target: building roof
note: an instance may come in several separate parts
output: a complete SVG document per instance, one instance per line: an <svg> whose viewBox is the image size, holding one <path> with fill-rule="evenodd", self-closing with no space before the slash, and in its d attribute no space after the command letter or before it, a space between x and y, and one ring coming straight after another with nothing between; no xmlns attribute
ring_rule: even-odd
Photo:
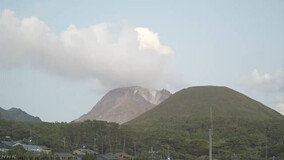
<svg viewBox="0 0 284 160"><path fill-rule="evenodd" d="M94 151L90 149L80 149L81 151L89 154L95 154L95 151Z"/></svg>
<svg viewBox="0 0 284 160"><path fill-rule="evenodd" d="M53 156L64 157L76 157L72 154L67 152L57 152L53 154L55 155Z"/></svg>
<svg viewBox="0 0 284 160"><path fill-rule="evenodd" d="M20 141L0 141L0 149L1 147L4 148L11 148L18 145L24 146L22 147L27 151L36 151L34 152L42 151L47 149L47 147L43 146L34 145L24 144L20 143Z"/></svg>
<svg viewBox="0 0 284 160"><path fill-rule="evenodd" d="M14 141L0 141L0 147L7 148L11 148L17 143Z"/></svg>
<svg viewBox="0 0 284 160"><path fill-rule="evenodd" d="M98 156L98 160L118 160L118 157L115 155L111 153L106 153L108 154L100 155Z"/></svg>
<svg viewBox="0 0 284 160"><path fill-rule="evenodd" d="M117 155L115 156L127 158L131 158L132 156L126 153L123 152L119 152L114 154Z"/></svg>
<svg viewBox="0 0 284 160"><path fill-rule="evenodd" d="M39 152L37 151L41 151L44 149L40 146L35 145L31 145L18 143L13 146L19 145L23 146L23 148L27 151L34 151Z"/></svg>

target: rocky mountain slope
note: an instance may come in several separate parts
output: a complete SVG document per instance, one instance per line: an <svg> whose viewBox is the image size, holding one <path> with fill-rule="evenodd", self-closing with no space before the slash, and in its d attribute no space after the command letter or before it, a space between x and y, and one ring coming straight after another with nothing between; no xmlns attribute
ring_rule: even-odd
<svg viewBox="0 0 284 160"><path fill-rule="evenodd" d="M37 117L30 115L27 113L18 108L13 108L6 110L0 107L0 119L10 120L17 121L28 121L41 122L41 119L38 117Z"/></svg>
<svg viewBox="0 0 284 160"><path fill-rule="evenodd" d="M111 122L116 122L120 124L127 122L135 118L145 112L153 108L169 97L172 94L166 90L159 90L161 91L150 89L134 86L135 87L130 87L118 88L110 91L95 105L91 111L86 114L75 120L75 122L80 122L86 120L101 120Z"/></svg>

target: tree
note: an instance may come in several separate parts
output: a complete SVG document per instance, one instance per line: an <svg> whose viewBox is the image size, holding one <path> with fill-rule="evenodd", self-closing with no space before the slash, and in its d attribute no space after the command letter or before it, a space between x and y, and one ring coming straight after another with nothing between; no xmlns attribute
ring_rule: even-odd
<svg viewBox="0 0 284 160"><path fill-rule="evenodd" d="M96 155L86 154L86 155L82 157L82 160L97 160Z"/></svg>
<svg viewBox="0 0 284 160"><path fill-rule="evenodd" d="M17 145L8 151L8 155L14 156L19 159L19 158L23 158L23 156L26 152L24 148L22 147L24 146L18 145Z"/></svg>

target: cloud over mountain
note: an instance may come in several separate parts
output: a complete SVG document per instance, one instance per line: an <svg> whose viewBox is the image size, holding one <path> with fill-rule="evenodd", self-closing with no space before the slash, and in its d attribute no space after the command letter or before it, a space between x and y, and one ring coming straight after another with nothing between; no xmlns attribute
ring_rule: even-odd
<svg viewBox="0 0 284 160"><path fill-rule="evenodd" d="M275 109L284 115L284 71L282 70L277 70L273 73L266 73L262 74L256 69L254 69L251 74L250 76L247 76L241 79L240 84L245 87L259 91L270 93L268 94L271 96L275 95L274 96Z"/></svg>
<svg viewBox="0 0 284 160"><path fill-rule="evenodd" d="M15 16L13 11L7 9L2 12L0 19L0 69L9 68L24 65L29 65L35 68L45 69L50 72L74 79L86 79L90 78L99 82L101 86L110 87L137 85L160 88L159 87L179 84L173 80L174 73L166 71L167 61L174 53L170 46L162 45L157 34L147 28L124 26L117 32L112 30L111 24L107 23L102 23L89 26L85 28L79 28L72 24L64 31L59 34L52 32L47 24L36 17L27 17L21 19Z"/></svg>
<svg viewBox="0 0 284 160"><path fill-rule="evenodd" d="M242 85L247 86L251 88L262 89L274 91L280 90L278 91L284 91L284 71L280 70L274 71L276 72L272 74L268 73L261 74L257 69L254 69L251 74L250 76L247 76L242 79L241 82Z"/></svg>

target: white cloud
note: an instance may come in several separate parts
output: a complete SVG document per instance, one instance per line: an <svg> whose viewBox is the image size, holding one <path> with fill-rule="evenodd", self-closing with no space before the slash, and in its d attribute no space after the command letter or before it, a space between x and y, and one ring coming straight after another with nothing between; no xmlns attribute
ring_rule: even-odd
<svg viewBox="0 0 284 160"><path fill-rule="evenodd" d="M17 18L13 11L7 9L2 12L0 19L0 68L5 68L14 67L22 65L30 65L35 68L44 68L50 72L74 79L92 78L100 82L102 86L109 87L136 85L159 88L170 85L175 85L179 82L172 81L173 73L167 73L166 69L167 61L170 57L165 55L174 53L171 48L161 44L158 35L147 28L125 26L117 33L112 32L110 24L106 23L97 24L84 28L79 28L72 24L64 31L59 35L52 32L48 26L42 21L35 17L29 17L21 19Z"/></svg>
<svg viewBox="0 0 284 160"><path fill-rule="evenodd" d="M276 99L277 104L276 102L276 108L275 109L283 115L284 115L284 93L282 93L282 94L277 96Z"/></svg>
<svg viewBox="0 0 284 160"><path fill-rule="evenodd" d="M259 91L269 93L266 95L268 95L273 98L274 108L276 110L282 114L284 115L284 71L280 70L275 71L273 74L269 73L265 73L263 74L259 73L257 69L254 69L251 74L250 76L247 76L241 79L240 84L241 82L241 85L247 88L252 89Z"/></svg>
<svg viewBox="0 0 284 160"><path fill-rule="evenodd" d="M275 73L271 74L268 73L260 74L257 69L254 69L251 75L243 78L242 80L241 78L241 84L244 86L257 89L261 89L273 91L282 90L283 92L284 88L284 71L280 70L277 70Z"/></svg>
<svg viewBox="0 0 284 160"><path fill-rule="evenodd" d="M162 45L160 43L159 39L158 34L151 31L147 28L138 27L134 29L138 34L139 48L140 50L147 49L156 51L157 53L164 54L173 54L173 52L170 47Z"/></svg>
<svg viewBox="0 0 284 160"><path fill-rule="evenodd" d="M284 102L280 103L277 103L276 106L276 110L283 115L284 115Z"/></svg>

